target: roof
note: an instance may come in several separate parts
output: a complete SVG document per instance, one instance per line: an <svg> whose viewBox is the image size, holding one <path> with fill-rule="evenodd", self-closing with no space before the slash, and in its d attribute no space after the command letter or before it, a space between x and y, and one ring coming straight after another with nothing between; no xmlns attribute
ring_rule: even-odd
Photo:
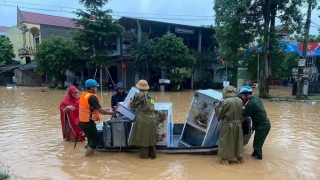
<svg viewBox="0 0 320 180"><path fill-rule="evenodd" d="M55 26L71 28L79 28L75 26L74 23L71 18L62 17L58 16L49 15L36 13L23 11L20 11L22 22L38 24Z"/></svg>
<svg viewBox="0 0 320 180"><path fill-rule="evenodd" d="M0 32L6 32L9 28L10 30L10 27L4 26L0 26Z"/></svg>
<svg viewBox="0 0 320 180"><path fill-rule="evenodd" d="M137 20L144 22L155 24L173 26L180 26L192 28L197 29L205 30L209 30L215 32L214 29L206 27L196 26L190 25L186 25L173 23L165 22L151 20L136 18L130 17L126 17L124 16L119 19L120 24L123 25L120 23L125 23L131 21L135 23L137 22Z"/></svg>
<svg viewBox="0 0 320 180"><path fill-rule="evenodd" d="M37 66L36 62L34 61L33 61L29 63L19 67L19 70L32 70L36 68Z"/></svg>

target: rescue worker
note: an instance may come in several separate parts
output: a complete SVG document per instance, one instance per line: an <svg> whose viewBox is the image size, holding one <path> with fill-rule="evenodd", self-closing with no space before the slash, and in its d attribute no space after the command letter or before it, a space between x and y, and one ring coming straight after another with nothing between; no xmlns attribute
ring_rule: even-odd
<svg viewBox="0 0 320 180"><path fill-rule="evenodd" d="M116 94L113 95L111 99L111 107L114 108L119 102L123 102L127 96L127 94L124 89L124 86L122 82L118 82L116 86L116 92L117 90Z"/></svg>
<svg viewBox="0 0 320 180"><path fill-rule="evenodd" d="M218 155L221 159L222 164L227 165L229 164L229 159L237 158L239 164L244 164L245 162L243 155L244 155L243 138L242 124L240 119L242 115L243 106L242 104L242 100L238 97L236 88L232 86L227 86L223 88L223 101L218 111L218 118L222 120L222 124L220 133L219 138Z"/></svg>
<svg viewBox="0 0 320 180"><path fill-rule="evenodd" d="M81 97L80 95L79 110L79 119L80 123L79 124L81 129L84 131L87 138L88 144L87 142L85 157L87 157L93 155L97 145L98 143L98 132L97 130L95 121L99 121L100 120L99 113L106 115L111 115L115 114L109 109L111 108L102 108L100 104L100 100L96 94L98 89L99 85L94 79L89 79L85 82L85 86L86 90L82 92Z"/></svg>
<svg viewBox="0 0 320 180"><path fill-rule="evenodd" d="M254 150L251 156L255 157L258 159L262 160L262 147L269 132L271 128L271 125L264 107L263 103L261 99L252 95L252 88L248 86L245 86L240 89L240 93L243 99L244 98L249 101L247 101L245 108L243 112L242 119L243 120L247 117L251 117L253 125L255 129L255 132L253 144L253 148Z"/></svg>
<svg viewBox="0 0 320 180"><path fill-rule="evenodd" d="M140 80L135 86L141 91L135 95L130 103L131 108L136 108L138 111L135 118L135 122L133 130L131 139L129 144L132 146L136 146L140 147L140 158L146 159L146 158L150 157L155 160L156 154L157 132L157 121L156 117L154 113L154 108L155 100L152 94L148 92L149 88L148 82L145 80Z"/></svg>

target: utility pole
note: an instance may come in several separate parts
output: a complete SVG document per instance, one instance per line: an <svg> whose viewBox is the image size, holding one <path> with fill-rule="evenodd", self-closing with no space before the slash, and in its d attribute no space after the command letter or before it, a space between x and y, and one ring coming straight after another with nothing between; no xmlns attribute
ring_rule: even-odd
<svg viewBox="0 0 320 180"><path fill-rule="evenodd" d="M307 63L307 57L308 45L309 35L311 20L311 13L313 9L312 8L313 0L308 0L308 5L307 16L306 23L304 29L304 35L303 52L303 57L302 57ZM302 93L303 81L303 77L301 76L299 76L297 86L297 92L296 97L299 98L301 97ZM305 64L304 67L302 67L298 69L300 70L298 71L303 71L299 69L303 68L307 65Z"/></svg>

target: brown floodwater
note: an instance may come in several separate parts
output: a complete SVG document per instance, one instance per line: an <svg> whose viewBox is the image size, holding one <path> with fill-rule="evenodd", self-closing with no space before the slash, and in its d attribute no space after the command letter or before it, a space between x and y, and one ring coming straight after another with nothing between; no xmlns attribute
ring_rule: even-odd
<svg viewBox="0 0 320 180"><path fill-rule="evenodd" d="M20 87L16 89L8 89L0 86L0 113L1 117L0 126L0 140L1 144L0 165L0 170L8 170L14 179L57 179L61 180L74 179L150 179L154 180L161 179L169 180L214 179L246 180L265 179L271 180L278 179L304 179L308 180L315 179L320 179L320 119L319 114L320 104L273 102L265 101L265 107L272 124L272 128L263 148L264 157L262 161L251 158L253 137L245 148L245 156L247 163L243 165L233 163L227 166L222 166L217 156L185 155L177 155L159 154L156 160L141 160L136 153L117 153L97 152L93 157L84 158L84 142L78 143L75 150L72 142L63 142L58 107L66 92L42 88ZM174 122L184 123L193 95L194 91L185 91L183 92L171 92L167 93L154 92L158 102L173 102ZM271 88L271 94L290 95L291 88ZM103 92L102 102L103 106L109 106L112 93L108 92ZM110 117L105 115L105 119Z"/></svg>

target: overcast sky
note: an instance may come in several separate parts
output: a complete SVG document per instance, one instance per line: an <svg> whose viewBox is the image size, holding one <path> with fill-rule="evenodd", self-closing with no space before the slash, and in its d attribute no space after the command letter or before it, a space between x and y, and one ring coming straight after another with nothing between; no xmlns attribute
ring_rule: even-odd
<svg viewBox="0 0 320 180"><path fill-rule="evenodd" d="M181 24L200 26L198 25L209 25L214 24L213 15L213 0L111 0L106 6L105 8L112 9L116 18L123 16L136 17L159 21L171 22ZM26 11L68 17L75 17L71 12L78 8L84 8L79 4L78 0L5 0L0 0L0 26L11 26L16 25L16 6L18 5L21 10ZM320 27L320 19L319 17L320 11L314 11L312 15L312 22L316 23L311 25L311 34L318 34L318 31L316 27ZM306 13L306 8L302 8L302 12ZM178 15L185 15L183 16L176 16Z"/></svg>

